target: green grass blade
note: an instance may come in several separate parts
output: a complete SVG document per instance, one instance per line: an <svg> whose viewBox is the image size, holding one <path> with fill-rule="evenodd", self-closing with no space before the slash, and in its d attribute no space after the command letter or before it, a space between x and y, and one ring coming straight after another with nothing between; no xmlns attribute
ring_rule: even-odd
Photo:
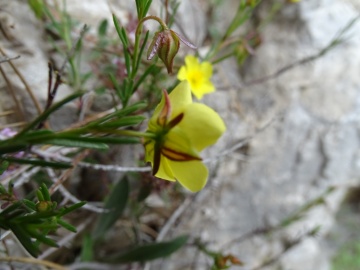
<svg viewBox="0 0 360 270"><path fill-rule="evenodd" d="M129 184L126 176L120 181L119 181L113 189L108 199L105 204L105 208L109 210L109 212L102 213L97 222L94 230L92 234L94 240L100 239L116 221L122 214L124 210L128 200L129 192Z"/></svg>
<svg viewBox="0 0 360 270"><path fill-rule="evenodd" d="M107 150L109 149L108 145L107 145L103 143L99 143L89 140L90 139L85 137L83 138L79 137L75 137L70 139L64 138L57 138L43 141L42 144L58 145L59 146L71 147L86 148L92 149Z"/></svg>
<svg viewBox="0 0 360 270"><path fill-rule="evenodd" d="M11 163L33 165L41 167L51 167L57 169L67 169L72 168L72 164L60 162L52 162L36 159L25 159L9 157L2 157L1 160L5 160Z"/></svg>
<svg viewBox="0 0 360 270"><path fill-rule="evenodd" d="M166 257L177 251L179 249L187 243L188 236L180 236L171 241L158 243L154 243L136 247L132 250L115 258L111 258L111 262L119 263L142 262Z"/></svg>
<svg viewBox="0 0 360 270"><path fill-rule="evenodd" d="M12 140L20 139L18 138L24 137L27 132L34 128L39 124L43 122L55 111L61 108L62 106L75 99L78 98L84 94L84 92L77 92L73 94L56 103L47 110L45 111L34 120L20 132L12 138L14 139Z"/></svg>

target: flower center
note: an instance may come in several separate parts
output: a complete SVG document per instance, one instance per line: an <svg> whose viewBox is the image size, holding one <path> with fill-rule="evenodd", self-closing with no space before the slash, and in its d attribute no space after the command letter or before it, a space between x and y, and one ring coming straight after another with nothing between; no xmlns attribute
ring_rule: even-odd
<svg viewBox="0 0 360 270"><path fill-rule="evenodd" d="M199 70L193 70L188 73L188 80L190 83L192 88L198 88L201 84L203 77L203 75L201 71Z"/></svg>

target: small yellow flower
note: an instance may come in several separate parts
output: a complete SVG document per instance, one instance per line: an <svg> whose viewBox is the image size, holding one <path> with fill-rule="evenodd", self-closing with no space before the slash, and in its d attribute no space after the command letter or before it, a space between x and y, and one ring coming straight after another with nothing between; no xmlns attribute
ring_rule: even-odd
<svg viewBox="0 0 360 270"><path fill-rule="evenodd" d="M153 173L156 177L171 181L179 181L181 185L193 192L197 192L205 186L208 176L208 172L207 167L201 162L200 152L205 148L215 143L224 132L226 128L222 119L216 112L206 105L192 102L191 92L188 82L184 81L179 84L168 96L166 90L160 103L156 108L154 113L149 122L147 132L154 134L154 138L148 139L145 142L146 161L151 163L153 169Z"/></svg>
<svg viewBox="0 0 360 270"><path fill-rule="evenodd" d="M194 56L188 55L185 59L185 65L180 68L177 78L181 81L188 81L190 85L191 90L197 99L201 99L204 95L215 91L215 87L210 80L213 70L212 66L210 62L204 62L200 63L198 59Z"/></svg>

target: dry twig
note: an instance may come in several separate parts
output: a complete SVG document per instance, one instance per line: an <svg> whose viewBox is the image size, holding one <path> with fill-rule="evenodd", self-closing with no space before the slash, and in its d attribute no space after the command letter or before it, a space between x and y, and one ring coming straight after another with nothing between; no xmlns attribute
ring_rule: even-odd
<svg viewBox="0 0 360 270"><path fill-rule="evenodd" d="M0 59L0 64L3 63L8 62L12 60L16 60L16 59L20 58L20 55L13 57L5 57L2 59Z"/></svg>
<svg viewBox="0 0 360 270"><path fill-rule="evenodd" d="M7 262L9 263L16 262L24 264L27 264L38 265L51 268L57 270L68 270L68 269L60 265L49 261L36 259L35 258L27 257L0 257L0 262Z"/></svg>
<svg viewBox="0 0 360 270"><path fill-rule="evenodd" d="M41 108L40 104L34 94L32 90L25 79L17 68L12 62L10 59L8 62L16 74L24 85L26 90L28 93L34 104L36 108L38 113L41 114L42 111ZM1 47L0 48L0 52L4 57L8 57L7 56Z"/></svg>

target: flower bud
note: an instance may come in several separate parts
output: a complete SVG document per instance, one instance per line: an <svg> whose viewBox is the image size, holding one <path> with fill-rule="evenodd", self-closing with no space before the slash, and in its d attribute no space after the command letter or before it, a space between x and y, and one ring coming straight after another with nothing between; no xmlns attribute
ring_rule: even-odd
<svg viewBox="0 0 360 270"><path fill-rule="evenodd" d="M147 59L151 60L156 53L164 63L166 67L169 74L173 73L172 72L173 60L178 51L180 46L180 42L179 38L176 33L168 29L164 29L166 30L160 31L155 33L153 40L148 50Z"/></svg>
<svg viewBox="0 0 360 270"><path fill-rule="evenodd" d="M181 40L184 44L193 49L196 49L197 47L177 33L165 27L163 30L156 32L147 53L147 59L150 60L157 54L164 63L167 68L168 73L171 74L172 72L173 61L179 49Z"/></svg>
<svg viewBox="0 0 360 270"><path fill-rule="evenodd" d="M36 204L36 208L37 212L45 212L51 210L53 205L52 202L48 201L40 201Z"/></svg>

